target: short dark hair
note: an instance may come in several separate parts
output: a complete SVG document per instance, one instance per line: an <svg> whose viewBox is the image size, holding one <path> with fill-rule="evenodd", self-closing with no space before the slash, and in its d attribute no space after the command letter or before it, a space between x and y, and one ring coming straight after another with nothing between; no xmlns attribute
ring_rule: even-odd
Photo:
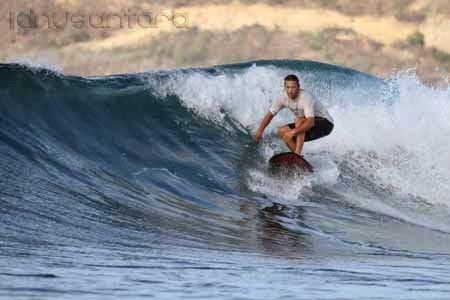
<svg viewBox="0 0 450 300"><path fill-rule="evenodd" d="M291 74L287 76L284 79L285 83L287 81L294 81L298 84L296 85L299 85L299 80L297 76L293 74Z"/></svg>

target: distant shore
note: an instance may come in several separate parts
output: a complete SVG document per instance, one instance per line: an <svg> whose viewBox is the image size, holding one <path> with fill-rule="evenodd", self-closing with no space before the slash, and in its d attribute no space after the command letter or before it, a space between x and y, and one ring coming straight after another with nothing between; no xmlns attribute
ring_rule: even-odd
<svg viewBox="0 0 450 300"><path fill-rule="evenodd" d="M0 53L0 62L21 61L55 65L65 73L85 76L137 72L153 69L162 69L192 66L205 66L261 59L309 59L348 67L383 77L389 76L397 71L414 68L422 82L434 85L444 84L450 68L450 24L447 11L436 9L436 2L422 0L412 1L405 7L400 7L400 3L392 8L383 6L359 11L355 8L351 11L342 9L343 0L321 7L314 7L305 2L295 6L287 0L285 5L276 5L270 1L259 3L248 1L215 1L219 4L205 4L201 1L191 1L196 5L171 2L164 4L154 4L119 0L108 2L108 6L86 7L84 1L44 1L31 7L26 1L8 1L2 9L3 19L1 40L5 46ZM135 16L134 26L124 26L124 21L133 21L127 13ZM107 14L112 16L108 23L100 17ZM59 21L60 28L48 26ZM54 12L54 20L44 18ZM73 23L62 23L64 16ZM82 24L82 17L92 22ZM154 18L145 18L145 12ZM27 22L33 18L39 22Z"/></svg>

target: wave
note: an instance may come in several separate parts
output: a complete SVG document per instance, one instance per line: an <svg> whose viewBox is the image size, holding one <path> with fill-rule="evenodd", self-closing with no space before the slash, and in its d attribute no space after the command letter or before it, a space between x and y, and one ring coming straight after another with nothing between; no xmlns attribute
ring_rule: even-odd
<svg viewBox="0 0 450 300"><path fill-rule="evenodd" d="M307 206L319 220L344 224L351 235L330 234L325 222L314 226L301 222L294 225L284 218L281 227L269 223L271 232L300 232L336 238L345 243L356 240L372 241L375 236L381 236L376 245L394 245L392 227L421 227L446 233L450 230L449 194L450 190L449 153L449 89L433 89L422 84L412 72L400 73L385 80L346 68L310 61L268 60L200 68L191 68L85 78L65 75L49 69L17 64L0 65L0 155L3 234L14 242L67 243L75 239L79 242L110 242L142 245L149 242L182 243L197 247L218 247L222 249L251 248L251 237L256 226L251 217L265 215L268 211L297 220ZM291 112L281 111L267 129L261 143L255 144L252 136L273 99L282 92L282 78L289 73L298 74L303 86L317 96L329 109L335 121L335 129L329 137L305 144L304 152L318 172L303 178L277 179L267 176L265 165L270 155L286 149L274 134L275 127L292 120ZM391 220L385 231L375 232L371 228L387 218ZM355 233L361 225L368 232L362 237Z"/></svg>

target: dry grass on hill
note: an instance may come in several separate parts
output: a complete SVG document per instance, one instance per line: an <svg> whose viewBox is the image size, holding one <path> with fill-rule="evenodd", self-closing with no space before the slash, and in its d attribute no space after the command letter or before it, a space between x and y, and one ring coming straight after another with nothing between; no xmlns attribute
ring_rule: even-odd
<svg viewBox="0 0 450 300"><path fill-rule="evenodd" d="M419 73L425 81L438 81L440 70L450 72L450 25L447 29L442 24L450 14L450 9L444 0L397 0L393 1L375 0L360 1L340 0L269 0L259 1L249 0L233 1L225 0L205 1L171 0L167 1L109 0L96 1L78 0L45 0L41 1L5 0L0 9L1 16L0 39L3 45L0 57L2 61L18 58L25 58L32 61L53 63L61 67L64 72L88 75L141 71L145 69L208 65L237 62L246 60L287 58L292 59L310 59L343 65L382 76L391 73L393 69L417 67ZM127 10L156 12L174 8L187 13L192 20L188 29L181 30L167 25L152 29L137 28L133 30L114 28L110 29L88 28L76 29L68 27L61 29L29 29L17 27L12 30L8 20L9 13L29 12L31 7L35 14L52 13L61 16L67 11L90 15L104 13L116 13Z"/></svg>

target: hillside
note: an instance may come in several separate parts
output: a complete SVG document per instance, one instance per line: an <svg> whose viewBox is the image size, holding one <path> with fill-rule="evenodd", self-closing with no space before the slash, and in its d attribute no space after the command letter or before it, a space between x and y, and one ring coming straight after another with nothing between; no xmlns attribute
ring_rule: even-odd
<svg viewBox="0 0 450 300"><path fill-rule="evenodd" d="M348 0L294 1L287 0L243 1L125 1L121 0L92 2L80 0L51 0L40 1L6 0L1 9L2 18L0 38L4 46L0 54L0 61L26 61L43 64L53 64L68 74L96 75L190 66L203 66L259 59L310 59L349 67L381 76L387 76L399 70L415 68L422 81L429 83L441 83L450 70L450 6L443 1L420 0L364 1L353 2ZM150 15L140 26L129 17L133 14L141 16ZM81 16L92 22L81 27ZM63 22L68 14L69 22Z"/></svg>

